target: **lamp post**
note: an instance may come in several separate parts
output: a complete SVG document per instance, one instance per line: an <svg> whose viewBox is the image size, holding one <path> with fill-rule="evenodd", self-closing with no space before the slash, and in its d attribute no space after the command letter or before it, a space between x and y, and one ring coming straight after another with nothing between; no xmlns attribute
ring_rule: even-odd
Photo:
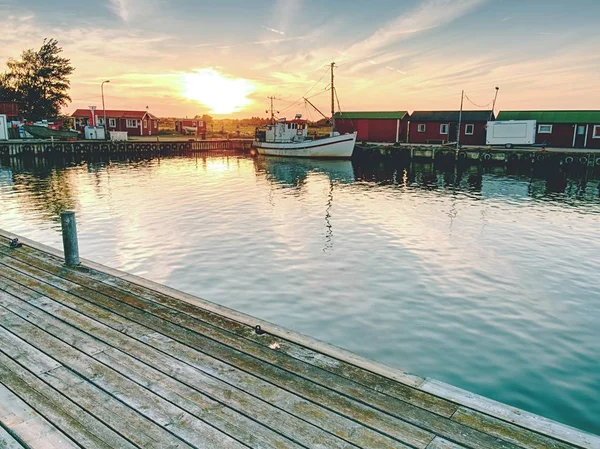
<svg viewBox="0 0 600 449"><path fill-rule="evenodd" d="M106 83L110 83L110 80L106 80L101 83L102 102L103 110L103 112L104 122L103 122L105 130L105 139L109 138L108 137L108 132L107 119L105 105L104 96L103 85Z"/></svg>

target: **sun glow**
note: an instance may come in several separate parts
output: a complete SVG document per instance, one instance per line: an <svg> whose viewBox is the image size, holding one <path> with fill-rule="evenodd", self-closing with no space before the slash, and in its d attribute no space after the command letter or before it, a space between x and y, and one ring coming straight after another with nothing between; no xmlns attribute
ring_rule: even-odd
<svg viewBox="0 0 600 449"><path fill-rule="evenodd" d="M210 108L212 113L219 114L227 114L239 111L252 102L248 97L256 88L250 81L242 78L229 78L211 68L207 68L191 73L182 74L183 85L184 91L183 96L191 100L196 101Z"/></svg>

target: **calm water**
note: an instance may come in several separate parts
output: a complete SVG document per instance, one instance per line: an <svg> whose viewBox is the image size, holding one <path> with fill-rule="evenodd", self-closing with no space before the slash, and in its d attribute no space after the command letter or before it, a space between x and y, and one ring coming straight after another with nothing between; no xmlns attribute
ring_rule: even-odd
<svg viewBox="0 0 600 449"><path fill-rule="evenodd" d="M505 169L435 169L430 165L395 166L253 158L219 156L64 164L42 160L4 162L0 170L0 227L60 249L58 213L65 208L77 211L82 256L157 281L313 336L393 366L424 376L431 376L477 393L600 434L600 203L597 177L589 172L506 173Z"/></svg>

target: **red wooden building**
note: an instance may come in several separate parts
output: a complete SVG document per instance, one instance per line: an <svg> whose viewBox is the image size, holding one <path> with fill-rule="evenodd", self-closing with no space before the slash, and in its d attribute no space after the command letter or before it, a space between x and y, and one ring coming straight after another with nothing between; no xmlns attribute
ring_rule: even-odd
<svg viewBox="0 0 600 449"><path fill-rule="evenodd" d="M513 120L536 120L537 124L536 135L536 144L544 145L561 148L600 148L600 110L564 110L560 111L503 111L499 113L498 120L506 121Z"/></svg>
<svg viewBox="0 0 600 449"><path fill-rule="evenodd" d="M194 135L201 136L202 139L205 139L207 130L206 123L205 121L197 119L189 119L177 119L175 122L175 132L180 133L186 135Z"/></svg>
<svg viewBox="0 0 600 449"><path fill-rule="evenodd" d="M410 143L437 144L457 141L460 111L416 111L411 114L408 140ZM460 143L464 145L486 145L486 126L489 119L494 117L491 111L462 111L462 117L460 137Z"/></svg>
<svg viewBox="0 0 600 449"><path fill-rule="evenodd" d="M18 103L14 102L0 102L0 115L6 115L8 121L13 121L19 120L19 108Z"/></svg>
<svg viewBox="0 0 600 449"><path fill-rule="evenodd" d="M336 130L341 134L358 132L356 140L376 142L405 142L407 135L409 115L406 111L367 111L363 112L344 112L335 114Z"/></svg>
<svg viewBox="0 0 600 449"><path fill-rule="evenodd" d="M108 131L122 131L127 132L131 136L149 136L158 134L158 118L146 111L106 110L107 127ZM86 126L91 125L103 126L104 118L104 110L94 110L95 117L92 117L92 112L88 109L78 109L72 114L75 129L81 130Z"/></svg>

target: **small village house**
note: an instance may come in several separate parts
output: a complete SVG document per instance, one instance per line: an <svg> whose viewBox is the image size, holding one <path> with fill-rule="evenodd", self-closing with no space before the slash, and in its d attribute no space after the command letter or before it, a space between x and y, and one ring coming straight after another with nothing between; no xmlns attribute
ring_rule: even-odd
<svg viewBox="0 0 600 449"><path fill-rule="evenodd" d="M498 116L498 120L506 121L513 120L533 120L537 121L536 144L544 145L561 148L600 148L600 110L560 110L558 111L501 111Z"/></svg>
<svg viewBox="0 0 600 449"><path fill-rule="evenodd" d="M336 126L336 130L341 134L357 132L357 140L376 142L405 142L407 136L409 116L408 112L404 111L370 111L356 112L339 112L335 114Z"/></svg>
<svg viewBox="0 0 600 449"><path fill-rule="evenodd" d="M106 110L106 117L108 124L107 131L118 131L127 132L129 136L150 136L158 134L158 118L147 111ZM78 109L72 114L75 129L82 130L87 126L104 126L104 110L95 110L93 118L91 109Z"/></svg>
<svg viewBox="0 0 600 449"><path fill-rule="evenodd" d="M207 130L205 121L198 119L189 119L179 119L175 120L175 132L186 135L195 135L199 136L203 139L205 139Z"/></svg>
<svg viewBox="0 0 600 449"><path fill-rule="evenodd" d="M458 125L460 118L460 111L415 111L410 115L410 120L408 141L411 143L429 144L437 144L457 141L458 133ZM486 126L489 119L494 119L493 111L462 111L461 129L460 136L460 143L464 145L485 145L486 141Z"/></svg>
<svg viewBox="0 0 600 449"><path fill-rule="evenodd" d="M6 115L7 121L17 121L20 117L19 106L17 102L12 102L0 101L0 115Z"/></svg>

